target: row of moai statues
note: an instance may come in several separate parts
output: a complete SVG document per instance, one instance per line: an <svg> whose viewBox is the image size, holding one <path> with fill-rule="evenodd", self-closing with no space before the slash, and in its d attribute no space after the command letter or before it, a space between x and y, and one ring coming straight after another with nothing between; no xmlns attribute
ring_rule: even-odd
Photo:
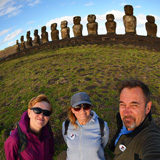
<svg viewBox="0 0 160 160"><path fill-rule="evenodd" d="M34 38L33 42L32 39L30 36L30 31L27 32L26 38L27 40L25 44L24 37L25 36L21 36L21 44L20 46L17 39L17 51L25 49L27 45L27 49L28 48L33 46L32 42L35 45L40 45L41 43L45 43L49 41L48 38L48 33L46 30L46 26L43 26L41 29L41 40L40 37L38 34L38 29L34 30ZM133 7L130 5L125 5L124 8L125 14L123 17L123 21L125 29L125 33L128 34L136 34L136 30L137 22L136 18L133 14ZM147 33L147 36L156 37L157 31L157 26L155 23L155 19L153 16L149 15L146 16L147 21L145 24L146 29ZM90 14L89 16L88 14L87 20L88 22L86 26L87 26L88 35L97 35L98 33L98 24L96 21L96 17L94 14ZM115 18L113 14L107 14L106 17L107 22L105 23L107 34L115 34L116 32L116 23L114 20ZM82 36L83 25L79 23L81 22L81 16L76 16L74 17L73 18L73 22L74 24L72 28L73 30L74 37L77 37ZM70 38L70 29L68 26L68 22L65 20L61 22L61 35L62 39L65 39ZM59 30L57 30L57 23L53 23L52 25L51 23L51 37L52 41L57 40L59 40Z"/></svg>

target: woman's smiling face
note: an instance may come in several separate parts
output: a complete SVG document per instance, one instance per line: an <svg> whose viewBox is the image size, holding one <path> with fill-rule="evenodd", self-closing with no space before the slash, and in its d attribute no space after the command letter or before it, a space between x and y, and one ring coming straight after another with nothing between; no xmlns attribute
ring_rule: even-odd
<svg viewBox="0 0 160 160"><path fill-rule="evenodd" d="M39 114L36 114L33 110L29 109L28 110L28 115L30 119L30 129L37 132L41 130L42 128L43 127L47 124L50 118L50 116L45 116L44 117L43 112ZM38 102L31 108L37 107L42 109L45 110L51 111L51 107L50 104L44 101L40 101L42 102Z"/></svg>

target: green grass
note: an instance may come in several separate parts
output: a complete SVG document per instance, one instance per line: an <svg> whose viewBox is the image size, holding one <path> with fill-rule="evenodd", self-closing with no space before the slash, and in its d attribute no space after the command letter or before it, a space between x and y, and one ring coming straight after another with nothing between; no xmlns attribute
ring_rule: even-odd
<svg viewBox="0 0 160 160"><path fill-rule="evenodd" d="M145 82L153 93L152 100L154 104L153 108L154 118L160 118L156 111L155 106L159 112L160 110L160 102L159 98L160 92L160 52L155 52L136 47L119 45L115 46L103 45L81 45L83 46L61 48L56 50L50 50L42 51L36 54L29 55L0 63L0 135L1 159L3 159L3 144L5 139L15 122L19 121L22 113L27 109L28 102L32 97L42 93L46 94L49 98L53 106L53 113L51 120L52 130L54 131L55 141L56 157L60 152L66 148L61 135L61 128L62 122L67 118L67 108L70 104L70 99L73 94L80 91L88 92L94 105L94 109L100 117L107 121L109 126L112 138L116 128L115 114L118 110L118 85L120 81L126 78L137 78Z"/></svg>

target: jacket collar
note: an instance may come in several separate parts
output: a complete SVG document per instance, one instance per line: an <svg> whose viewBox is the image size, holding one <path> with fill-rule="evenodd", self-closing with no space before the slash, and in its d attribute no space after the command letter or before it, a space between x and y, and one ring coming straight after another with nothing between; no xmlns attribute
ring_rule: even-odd
<svg viewBox="0 0 160 160"><path fill-rule="evenodd" d="M114 136L109 144L109 149L113 151L114 151L115 147L115 141L120 132L120 129L121 131L123 125L120 115L119 111L116 116L117 122L117 128L118 128ZM151 110L149 113L141 124L132 132L128 134L127 135L127 136L131 136L133 137L137 134L144 128L145 128L146 125L152 121L152 119Z"/></svg>

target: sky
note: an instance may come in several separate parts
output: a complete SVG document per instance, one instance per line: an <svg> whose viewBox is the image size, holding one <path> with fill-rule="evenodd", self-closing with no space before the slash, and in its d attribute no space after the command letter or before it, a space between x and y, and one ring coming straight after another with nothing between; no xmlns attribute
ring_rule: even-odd
<svg viewBox="0 0 160 160"><path fill-rule="evenodd" d="M156 36L160 38L160 0L100 0L40 0L0 0L0 51L8 47L16 44L16 40L19 40L20 44L20 38L23 34L25 42L26 40L26 32L30 30L32 39L34 39L34 30L38 28L39 35L41 35L41 27L46 25L49 37L49 41L51 41L50 32L51 31L50 27L52 23L57 23L57 28L59 31L59 38L61 39L60 29L61 31L60 25L61 21L66 20L68 21L68 26L70 29L70 37L74 37L72 28L73 24L73 16L81 16L81 23L83 26L83 34L84 36L88 35L86 25L88 22L86 17L90 14L96 14L96 21L98 24L98 33L99 35L108 33L107 32L105 27L106 17L107 14L114 14L115 20L117 24L116 30L116 34L125 34L125 29L123 24L124 8L125 5L132 5L134 9L133 15L137 18L137 28L136 26L137 35L141 35L146 36L147 34L145 27L145 23L147 22L146 17L147 15L151 15L155 17L155 23L157 26L158 31Z"/></svg>

